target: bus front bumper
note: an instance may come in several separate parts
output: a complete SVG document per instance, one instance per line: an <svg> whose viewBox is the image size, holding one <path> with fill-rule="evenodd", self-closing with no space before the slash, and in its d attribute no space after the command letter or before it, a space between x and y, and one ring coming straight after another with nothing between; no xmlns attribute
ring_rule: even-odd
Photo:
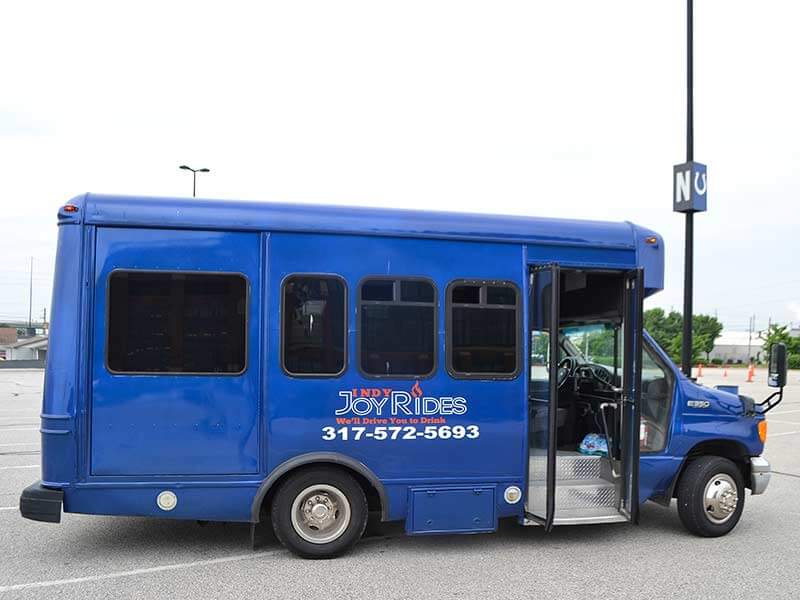
<svg viewBox="0 0 800 600"><path fill-rule="evenodd" d="M24 489L20 497L20 510L22 517L32 520L53 523L59 523L61 519L61 512L63 500L63 491L58 489L47 488L42 485L40 480Z"/></svg>
<svg viewBox="0 0 800 600"><path fill-rule="evenodd" d="M756 495L764 493L769 483L771 475L771 468L769 462L762 457L750 457L751 471L751 491L752 495Z"/></svg>

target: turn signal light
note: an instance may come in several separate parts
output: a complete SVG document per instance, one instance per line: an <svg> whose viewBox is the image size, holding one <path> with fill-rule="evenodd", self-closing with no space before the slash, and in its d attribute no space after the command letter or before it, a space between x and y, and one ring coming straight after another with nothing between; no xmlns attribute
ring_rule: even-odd
<svg viewBox="0 0 800 600"><path fill-rule="evenodd" d="M654 245L658 243L658 238L655 236L650 236L645 239L645 243L650 245Z"/></svg>
<svg viewBox="0 0 800 600"><path fill-rule="evenodd" d="M767 420L763 420L758 422L758 432L759 438L762 443L765 443L767 438Z"/></svg>
<svg viewBox="0 0 800 600"><path fill-rule="evenodd" d="M78 206L72 204L68 204L63 207L63 211L69 213L79 212L77 211L79 210Z"/></svg>

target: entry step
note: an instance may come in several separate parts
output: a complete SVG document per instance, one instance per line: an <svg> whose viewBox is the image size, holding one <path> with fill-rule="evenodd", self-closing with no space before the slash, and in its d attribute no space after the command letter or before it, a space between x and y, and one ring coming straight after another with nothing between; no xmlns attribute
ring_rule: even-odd
<svg viewBox="0 0 800 600"><path fill-rule="evenodd" d="M556 482L555 502L556 517L568 516L571 511L588 509L609 508L616 510L618 506L617 488L616 484L600 479L591 480L561 480ZM546 497L545 486L533 484L528 488L528 507L544 507Z"/></svg>
<svg viewBox="0 0 800 600"><path fill-rule="evenodd" d="M591 455L584 455L577 452L559 451L556 457L556 480L581 480L612 479L610 461L606 457ZM547 460L545 454L530 454L529 459L529 481L545 481Z"/></svg>

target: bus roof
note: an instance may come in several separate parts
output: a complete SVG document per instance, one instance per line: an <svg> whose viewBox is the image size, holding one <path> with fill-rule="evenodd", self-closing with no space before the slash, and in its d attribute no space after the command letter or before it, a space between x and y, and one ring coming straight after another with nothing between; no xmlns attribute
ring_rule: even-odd
<svg viewBox="0 0 800 600"><path fill-rule="evenodd" d="M59 212L60 220L96 225L202 229L285 231L315 233L350 234L485 241L636 250L645 237L656 236L660 247L661 237L651 231L628 222L613 222L535 217L343 206L136 196L107 195L88 193L69 201L80 209L76 213Z"/></svg>

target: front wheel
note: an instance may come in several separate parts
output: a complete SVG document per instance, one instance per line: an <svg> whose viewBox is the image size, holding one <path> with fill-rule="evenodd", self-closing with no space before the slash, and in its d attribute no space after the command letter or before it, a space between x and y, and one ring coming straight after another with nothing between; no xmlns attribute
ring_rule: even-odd
<svg viewBox="0 0 800 600"><path fill-rule="evenodd" d="M271 518L275 533L281 543L294 553L305 558L332 558L349 550L362 536L367 523L368 507L364 491L356 480L346 472L334 468L322 467L298 472L290 477L281 485L272 502Z"/></svg>
<svg viewBox="0 0 800 600"><path fill-rule="evenodd" d="M696 535L704 537L718 537L726 534L734 528L740 519L744 505L744 484L742 474L736 465L728 459L716 456L703 456L691 462L682 476L677 493L679 518L688 531Z"/></svg>

